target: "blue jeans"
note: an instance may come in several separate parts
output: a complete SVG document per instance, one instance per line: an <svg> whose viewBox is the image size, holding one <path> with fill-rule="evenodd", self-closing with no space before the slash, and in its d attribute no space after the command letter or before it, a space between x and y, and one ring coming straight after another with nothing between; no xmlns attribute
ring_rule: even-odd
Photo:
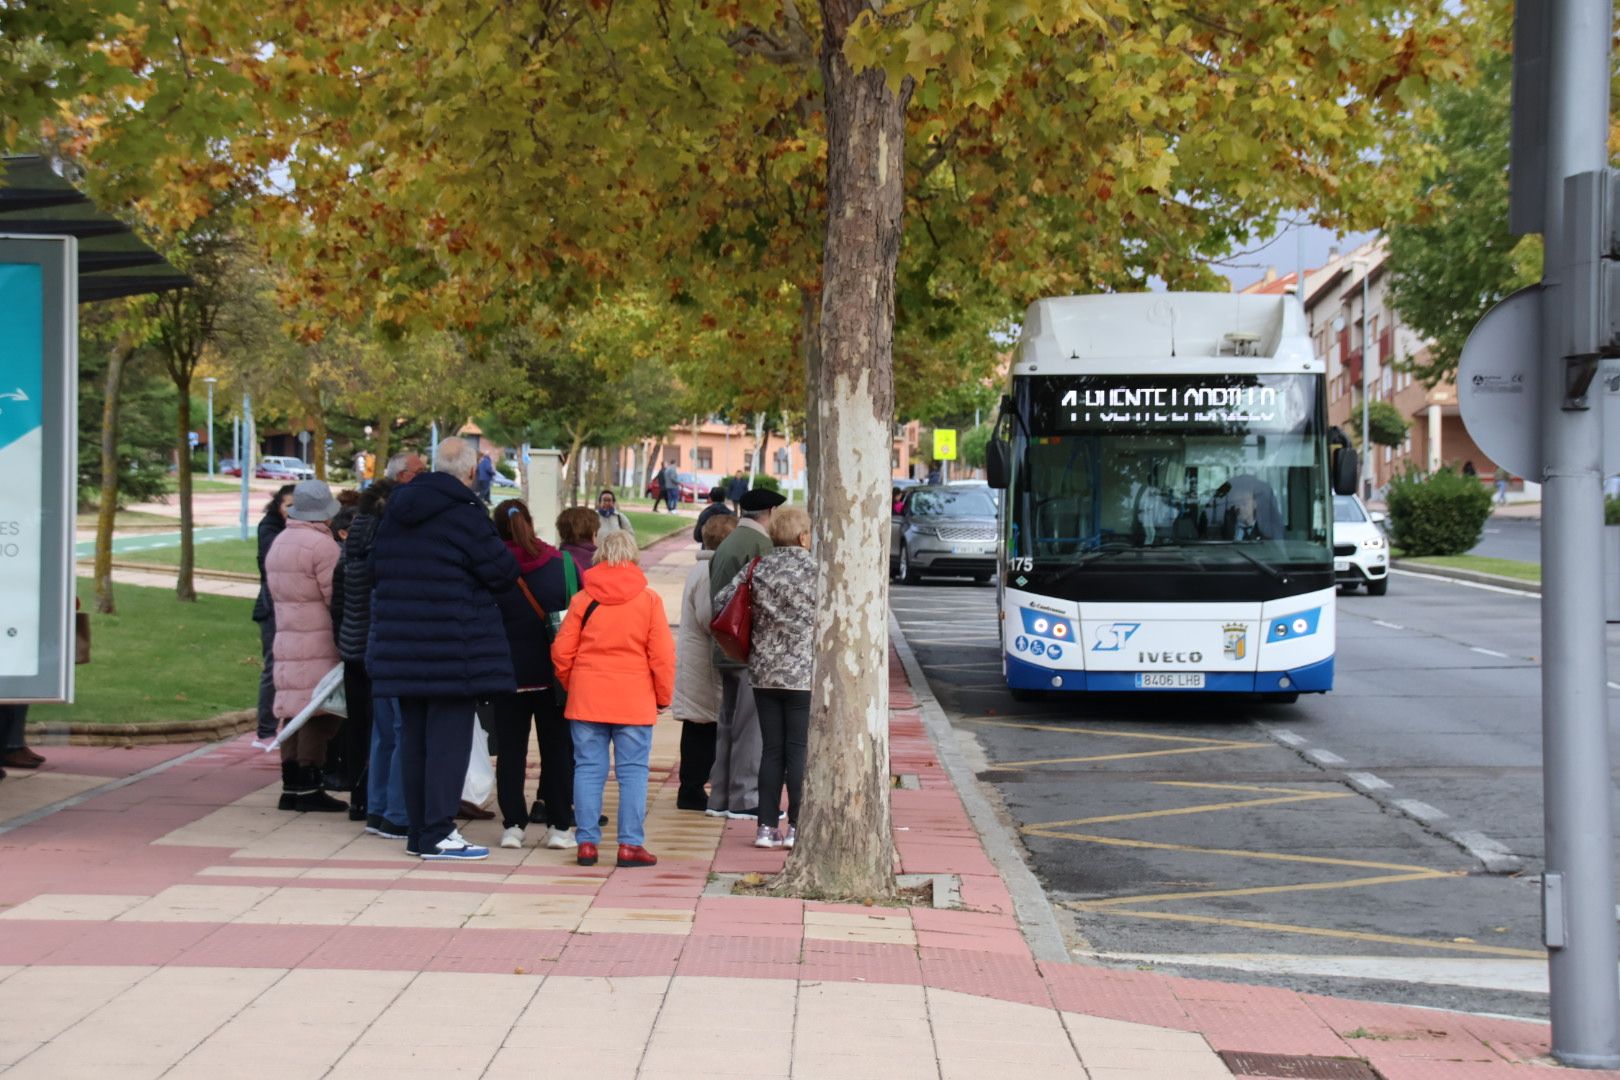
<svg viewBox="0 0 1620 1080"><path fill-rule="evenodd" d="M601 836L600 819L611 744L619 792L617 835L619 843L640 847L645 841L644 825L648 790L648 767L653 730L652 725L624 725L574 720L570 722L575 757L574 802L577 840L581 843L599 843Z"/></svg>
<svg viewBox="0 0 1620 1080"><path fill-rule="evenodd" d="M681 492L679 488L665 489L664 496L667 506L670 511L676 510L679 501L681 497Z"/></svg>
<svg viewBox="0 0 1620 1080"><path fill-rule="evenodd" d="M407 822L401 762L397 749L400 735L401 717L398 698L374 697L373 702L373 719L370 743L370 762L368 774L367 808L369 814L378 816L395 825L404 826Z"/></svg>

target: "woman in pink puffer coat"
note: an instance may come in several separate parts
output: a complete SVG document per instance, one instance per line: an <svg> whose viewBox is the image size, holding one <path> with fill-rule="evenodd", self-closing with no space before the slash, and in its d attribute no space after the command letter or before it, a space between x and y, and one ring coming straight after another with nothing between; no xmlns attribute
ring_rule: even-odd
<svg viewBox="0 0 1620 1080"><path fill-rule="evenodd" d="M285 530L274 540L265 559L266 579L277 617L273 650L274 712L279 720L289 720L308 706L315 686L341 661L335 640L330 610L333 591L333 574L341 551L327 524L340 508L324 481L306 480L295 487ZM346 804L324 793L322 769L328 745L342 721L329 713L312 716L282 747L283 792L278 807L285 810L345 811Z"/></svg>

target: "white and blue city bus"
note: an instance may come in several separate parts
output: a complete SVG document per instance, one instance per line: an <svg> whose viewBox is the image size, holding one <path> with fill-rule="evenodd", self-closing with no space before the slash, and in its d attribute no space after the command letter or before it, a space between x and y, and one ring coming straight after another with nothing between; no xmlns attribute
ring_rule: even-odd
<svg viewBox="0 0 1620 1080"><path fill-rule="evenodd" d="M1325 363L1314 354L1298 299L1285 296L1164 293L1052 298L1029 306L987 461L991 485L1005 489L1000 516L999 612L1005 680L1016 697L1047 691L1242 693L1286 701L1332 688L1335 638L1335 572L1331 493L1354 491L1355 453L1326 423Z"/></svg>

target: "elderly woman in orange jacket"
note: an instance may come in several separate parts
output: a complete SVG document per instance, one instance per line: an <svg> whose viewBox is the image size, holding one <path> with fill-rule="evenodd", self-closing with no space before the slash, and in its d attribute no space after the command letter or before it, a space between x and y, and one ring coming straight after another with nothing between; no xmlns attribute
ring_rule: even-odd
<svg viewBox="0 0 1620 1080"><path fill-rule="evenodd" d="M618 530L601 539L594 566L583 575L581 591L574 596L552 650L557 683L567 692L565 715L570 722L575 754L574 804L578 865L587 866L598 863L599 821L611 747L619 790L617 867L652 866L658 861L643 845L652 731L658 711L672 702L675 672L675 645L661 597L650 589L639 564L639 552L633 534Z"/></svg>

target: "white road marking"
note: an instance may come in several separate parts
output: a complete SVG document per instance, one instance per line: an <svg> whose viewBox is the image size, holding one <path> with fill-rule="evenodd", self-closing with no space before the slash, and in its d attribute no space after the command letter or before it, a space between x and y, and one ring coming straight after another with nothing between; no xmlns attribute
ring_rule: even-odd
<svg viewBox="0 0 1620 1080"><path fill-rule="evenodd" d="M1539 600L1541 593L1508 588L1485 583L1467 581L1404 569L1391 568L1389 573L1406 576L1463 587L1478 589L1521 598Z"/></svg>
<svg viewBox="0 0 1620 1080"><path fill-rule="evenodd" d="M1477 653L1497 658L1508 658L1508 654L1494 650L1476 646L1472 646L1469 650Z"/></svg>
<svg viewBox="0 0 1620 1080"><path fill-rule="evenodd" d="M1094 956L1102 960L1135 965L1160 965L1169 970L1185 967L1202 967L1279 974L1353 978L1417 984L1456 986L1545 995L1549 991L1546 960L1405 957L1391 956L1347 956L1203 953L1197 954L1093 953L1075 950L1076 956Z"/></svg>
<svg viewBox="0 0 1620 1080"><path fill-rule="evenodd" d="M1306 752L1306 756L1324 766L1336 766L1346 764L1346 760L1338 755L1324 749L1314 749Z"/></svg>
<svg viewBox="0 0 1620 1080"><path fill-rule="evenodd" d="M1482 863L1491 873L1512 873L1522 868L1522 861L1503 844L1484 834L1474 831L1459 831L1447 834L1448 838L1461 846Z"/></svg>
<svg viewBox="0 0 1620 1080"><path fill-rule="evenodd" d="M1290 746L1298 747L1306 744L1308 740L1286 729L1273 729L1269 732L1274 738Z"/></svg>
<svg viewBox="0 0 1620 1080"><path fill-rule="evenodd" d="M1365 772L1351 772L1346 775L1353 785L1366 791L1386 790L1390 789L1392 785L1373 774Z"/></svg>
<svg viewBox="0 0 1620 1080"><path fill-rule="evenodd" d="M1373 621L1375 625L1394 630L1405 630L1404 626L1383 620L1374 619Z"/></svg>
<svg viewBox="0 0 1620 1080"><path fill-rule="evenodd" d="M1620 685L1610 680L1607 684L1608 688L1615 690L1620 690Z"/></svg>
<svg viewBox="0 0 1620 1080"><path fill-rule="evenodd" d="M1422 821L1428 822L1443 819L1450 816L1432 805L1417 800L1403 799L1395 800L1393 804L1409 815Z"/></svg>

